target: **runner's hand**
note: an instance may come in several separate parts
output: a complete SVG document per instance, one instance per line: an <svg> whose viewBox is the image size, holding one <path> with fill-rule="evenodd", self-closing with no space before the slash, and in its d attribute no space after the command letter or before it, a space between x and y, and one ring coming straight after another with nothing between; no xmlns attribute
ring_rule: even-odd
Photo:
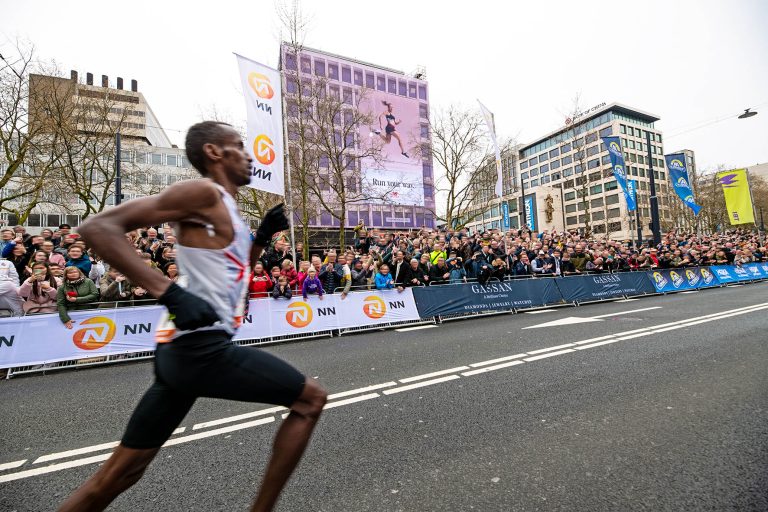
<svg viewBox="0 0 768 512"><path fill-rule="evenodd" d="M166 291L158 300L159 303L166 306L176 327L181 330L190 330L211 325L220 320L214 309L205 301L199 297L183 289L175 283L172 283Z"/></svg>
<svg viewBox="0 0 768 512"><path fill-rule="evenodd" d="M267 211L262 220L261 224L256 233L254 243L263 247L268 245L275 233L288 229L290 225L287 217L285 213L284 204L282 203Z"/></svg>

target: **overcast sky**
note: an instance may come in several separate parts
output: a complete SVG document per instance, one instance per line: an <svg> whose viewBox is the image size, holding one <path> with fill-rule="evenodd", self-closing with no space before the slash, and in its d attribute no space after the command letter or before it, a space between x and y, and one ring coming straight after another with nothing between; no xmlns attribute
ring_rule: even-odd
<svg viewBox="0 0 768 512"><path fill-rule="evenodd" d="M630 2L580 0L512 2L399 1L377 2L325 0L303 3L313 22L305 42L308 46L409 72L426 65L432 108L458 103L475 109L477 97L495 113L498 133L525 143L561 126L576 94L580 94L583 108L616 101L660 116L667 152L685 148L695 150L700 168L748 166L768 159L768 0L701 1L649 0ZM244 124L245 113L233 51L275 67L278 59L279 27L272 1L228 2L135 1L114 3L101 1L0 0L0 45L5 53L8 43L18 36L33 42L41 59L55 59L64 70L92 71L99 83L101 74L139 81L139 87L173 141L182 144L185 129L214 107L235 123ZM757 108L759 115L743 121L734 118L747 107Z"/></svg>

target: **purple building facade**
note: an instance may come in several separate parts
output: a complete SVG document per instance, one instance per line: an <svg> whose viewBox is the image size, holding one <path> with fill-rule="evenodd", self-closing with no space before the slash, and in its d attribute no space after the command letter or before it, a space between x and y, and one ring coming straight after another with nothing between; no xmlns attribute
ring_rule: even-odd
<svg viewBox="0 0 768 512"><path fill-rule="evenodd" d="M352 204L347 207L347 227L353 227L362 221L367 227L389 229L435 228L434 174L430 146L428 87L426 80L409 75L403 72L305 47L297 56L289 45L282 44L280 62L285 74L284 92L288 106L286 116L301 115L297 109L291 109L291 99L298 94L297 78L303 82L320 78L328 84L329 92L350 99L365 90L365 97L370 97L369 107L377 109L374 114L383 109L373 126L360 127L358 144L364 144L371 139L386 141L381 143L389 152L383 162L378 162L375 169L361 169L368 176L404 180L411 193L398 195L397 191L387 194L391 200ZM339 221L326 211L319 211L309 224L318 228L339 228ZM397 115L397 126L389 126L389 118ZM395 141L390 132L396 132L400 135ZM387 125L379 127L379 118ZM293 136L289 131L289 143ZM368 183L377 183L372 178ZM324 164L321 158L321 172Z"/></svg>

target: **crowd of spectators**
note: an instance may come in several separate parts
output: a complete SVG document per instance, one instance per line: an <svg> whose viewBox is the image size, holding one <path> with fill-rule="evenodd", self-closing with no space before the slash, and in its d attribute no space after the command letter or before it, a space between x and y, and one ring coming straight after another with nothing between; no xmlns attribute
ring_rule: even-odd
<svg viewBox="0 0 768 512"><path fill-rule="evenodd" d="M675 230L665 233L659 246L645 244L637 249L632 241L585 237L574 231L532 233L526 230L492 230L471 234L466 230L441 230L427 229L404 231L368 230L360 224L355 230L354 242L345 248L311 251L309 260L300 259L295 269L289 239L279 234L255 265L249 288L250 298L290 299L294 295L307 296L340 293L343 299L353 289L404 289L408 287L512 279L645 270L704 265L737 265L768 260L768 254L760 236L754 231L737 230L700 236ZM56 312L67 327L71 327L70 311L87 308L142 304L154 299L147 291L101 261L68 225L62 224L57 231L45 229L38 235L29 235L22 226L0 229L0 309L9 310L14 315ZM175 246L176 238L171 228L148 228L126 233L127 240L148 265L175 281L178 277ZM301 244L296 245L297 254L303 252Z"/></svg>

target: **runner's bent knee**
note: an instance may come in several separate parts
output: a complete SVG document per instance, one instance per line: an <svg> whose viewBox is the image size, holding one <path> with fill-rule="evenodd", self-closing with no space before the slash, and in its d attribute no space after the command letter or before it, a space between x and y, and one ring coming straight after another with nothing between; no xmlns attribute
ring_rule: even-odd
<svg viewBox="0 0 768 512"><path fill-rule="evenodd" d="M303 391L296 401L291 405L290 409L302 415L317 418L321 413L327 401L328 393L313 379L307 379L305 383Z"/></svg>

